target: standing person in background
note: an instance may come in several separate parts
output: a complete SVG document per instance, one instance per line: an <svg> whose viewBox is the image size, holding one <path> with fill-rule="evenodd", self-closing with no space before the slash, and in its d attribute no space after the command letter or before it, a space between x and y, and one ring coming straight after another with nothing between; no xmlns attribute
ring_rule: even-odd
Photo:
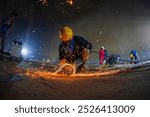
<svg viewBox="0 0 150 117"><path fill-rule="evenodd" d="M108 50L104 49L105 56L104 60L105 58L105 64L108 65L108 61L109 55Z"/></svg>
<svg viewBox="0 0 150 117"><path fill-rule="evenodd" d="M104 52L105 48L102 46L99 52L99 55L100 65L103 65L105 58L105 50Z"/></svg>
<svg viewBox="0 0 150 117"><path fill-rule="evenodd" d="M6 35L8 31L12 26L14 21L18 15L18 13L14 11L9 15L9 16L4 18L1 25L0 30L0 34L1 48L1 53L3 54L4 53L5 45L5 41Z"/></svg>
<svg viewBox="0 0 150 117"><path fill-rule="evenodd" d="M131 64L135 64L139 63L139 58L138 54L136 50L132 50L130 53Z"/></svg>

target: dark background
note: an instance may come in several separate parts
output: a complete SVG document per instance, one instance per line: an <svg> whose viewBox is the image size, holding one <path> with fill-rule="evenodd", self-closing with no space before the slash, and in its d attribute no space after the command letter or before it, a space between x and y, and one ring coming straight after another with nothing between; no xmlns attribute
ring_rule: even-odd
<svg viewBox="0 0 150 117"><path fill-rule="evenodd" d="M42 6L41 3L36 0L0 0L0 21L12 11L15 10L19 13L19 17L16 19L15 23L7 35L7 45L6 49L8 49L11 41L15 39L18 40L22 40L25 44L24 46L33 53L29 55L29 57L46 58L58 57L58 47L60 42L58 34L58 31L61 26L68 25L72 27L76 35L80 35L84 37L90 41L94 45L94 50L98 51L102 45L112 53L120 53L123 57L128 59L129 50L134 49L138 50L139 54L145 57L149 57L150 55L149 51L150 47L150 0L74 0L73 6L71 6L64 1L66 0L48 0L48 6ZM96 55L91 58L97 57Z"/></svg>

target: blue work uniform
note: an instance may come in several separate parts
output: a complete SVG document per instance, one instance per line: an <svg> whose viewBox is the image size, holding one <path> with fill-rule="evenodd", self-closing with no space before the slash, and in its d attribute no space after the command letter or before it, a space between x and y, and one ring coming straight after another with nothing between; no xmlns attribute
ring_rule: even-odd
<svg viewBox="0 0 150 117"><path fill-rule="evenodd" d="M4 51L5 42L5 38L8 31L11 27L12 26L12 22L9 22L9 17L7 17L3 19L0 29L1 45L1 50Z"/></svg>
<svg viewBox="0 0 150 117"><path fill-rule="evenodd" d="M131 59L131 63L135 62L133 63L139 63L139 59L138 54L136 50L132 50L130 54L134 55L133 56Z"/></svg>
<svg viewBox="0 0 150 117"><path fill-rule="evenodd" d="M104 50L105 54L105 58L104 58L106 61L106 66L108 63L109 54L107 50L106 49Z"/></svg>
<svg viewBox="0 0 150 117"><path fill-rule="evenodd" d="M81 58L82 58L82 54L83 54L85 48L91 50L92 50L92 44L82 37L80 36L74 36L71 41L67 42L62 42L59 47L59 60L61 60L65 59L70 63L74 63L76 59Z"/></svg>

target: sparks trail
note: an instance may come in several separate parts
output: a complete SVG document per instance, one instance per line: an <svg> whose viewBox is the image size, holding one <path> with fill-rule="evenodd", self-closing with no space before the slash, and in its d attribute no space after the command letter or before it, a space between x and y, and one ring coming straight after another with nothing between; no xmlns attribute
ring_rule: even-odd
<svg viewBox="0 0 150 117"><path fill-rule="evenodd" d="M39 0L36 2L41 2L42 5L45 6L43 5L48 6L48 0ZM74 0L66 0L66 4L67 3L72 6L74 4Z"/></svg>
<svg viewBox="0 0 150 117"><path fill-rule="evenodd" d="M82 78L87 77L98 77L108 75L117 74L117 73L129 71L131 67L129 66L122 68L113 69L111 68L112 69L109 68L101 70L99 69L100 70L93 69L93 71L91 71L89 70L83 73L76 73L78 67L83 64L87 61L91 54L95 54L94 53L99 55L99 52L95 51L91 51L87 57L87 59L79 64L79 66L70 64L66 63L68 64L62 64L61 66L57 67L57 69L54 68L54 70L46 70L46 69L42 67L38 68L28 69L26 73L24 74L33 78L40 78L38 77L47 78L56 78L56 77L60 78L64 77L65 78L73 78L84 77ZM129 62L130 61L120 59L121 61L125 61ZM135 68L135 66L132 67Z"/></svg>
<svg viewBox="0 0 150 117"><path fill-rule="evenodd" d="M36 2L41 2L42 4L43 5L48 6L48 0L39 0Z"/></svg>
<svg viewBox="0 0 150 117"><path fill-rule="evenodd" d="M92 51L87 58L87 59L79 64L79 66L74 65L70 64L64 64L57 68L55 72L46 71L44 68L43 70L39 68L40 69L35 68L37 69L28 69L26 73L27 76L36 77L42 77L46 78L57 77L88 77L101 76L115 74L120 72L120 70L113 70L99 71L101 70L94 72L88 71L85 73L76 73L78 68L84 64L88 59L92 53L97 53L96 51Z"/></svg>
<svg viewBox="0 0 150 117"><path fill-rule="evenodd" d="M43 70L28 70L25 75L29 76L33 78L42 78L40 77L45 78L49 78L47 79L52 78L77 78L81 77L79 78L83 77L81 78L90 77L97 77L109 75L116 74L121 72L121 70L117 69L119 70L108 70L101 72L100 71L94 72L79 73L78 73L67 76L62 74L58 74Z"/></svg>
<svg viewBox="0 0 150 117"><path fill-rule="evenodd" d="M76 66L68 64L65 64L60 67L56 69L54 68L56 71L53 72L53 70L49 71L51 70L45 70L44 68L42 69L38 68L40 69L35 68L29 69L26 70L25 75L30 77L33 78L49 78L47 79L56 78L83 78L87 77L85 78L90 78L94 77L101 78L101 76L111 75L119 73L131 71L135 69L139 69L137 67L133 65L133 66L131 65L130 67L130 65L125 67L121 67L101 69L96 69L95 67L94 71L89 69L87 69L89 70L82 73L76 73ZM66 66L71 68L72 70L70 74L65 74L64 71L65 73L64 69ZM144 66L142 65L141 65L139 66Z"/></svg>
<svg viewBox="0 0 150 117"><path fill-rule="evenodd" d="M65 64L63 65L59 68L57 68L59 69L54 72L54 76L55 74L59 74L63 69L64 71L63 70L64 73L67 72L66 70L65 72L65 67L70 67L71 69L68 71L71 73L66 73L69 75L74 75L76 72L76 67L73 65L69 64ZM68 69L69 69L70 68L68 68Z"/></svg>
<svg viewBox="0 0 150 117"><path fill-rule="evenodd" d="M66 0L66 4L67 3L72 6L74 2L74 0Z"/></svg>

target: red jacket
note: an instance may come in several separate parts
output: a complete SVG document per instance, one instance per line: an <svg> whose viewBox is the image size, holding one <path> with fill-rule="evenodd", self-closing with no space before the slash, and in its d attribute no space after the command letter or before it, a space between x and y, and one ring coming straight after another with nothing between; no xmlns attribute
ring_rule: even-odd
<svg viewBox="0 0 150 117"><path fill-rule="evenodd" d="M105 57L105 52L102 48L99 52L100 65L104 65L103 64Z"/></svg>

